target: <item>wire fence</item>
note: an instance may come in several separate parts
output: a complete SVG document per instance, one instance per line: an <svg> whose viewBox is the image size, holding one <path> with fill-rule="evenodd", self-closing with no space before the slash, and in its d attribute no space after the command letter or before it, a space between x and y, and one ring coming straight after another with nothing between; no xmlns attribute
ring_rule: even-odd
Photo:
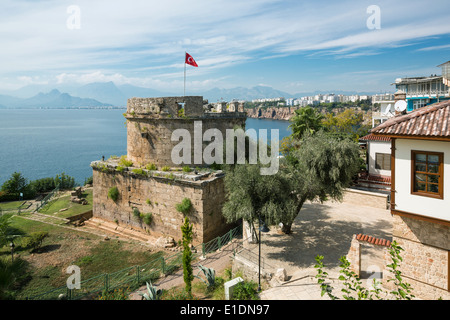
<svg viewBox="0 0 450 320"><path fill-rule="evenodd" d="M59 299L78 300L84 298L93 298L97 297L103 292L125 287L138 287L145 284L145 282L154 281L162 276L166 276L171 274L182 268L182 260L183 252L179 252L167 257L159 257L145 264L133 266L123 269L113 273L105 273L80 282L80 289L71 289L67 286L60 287L30 296L26 297L26 300L55 300ZM234 239L242 236L242 225L239 225L222 236L220 236L206 243L201 244L195 247L193 251L194 260L201 257L206 258L207 255L220 249Z"/></svg>

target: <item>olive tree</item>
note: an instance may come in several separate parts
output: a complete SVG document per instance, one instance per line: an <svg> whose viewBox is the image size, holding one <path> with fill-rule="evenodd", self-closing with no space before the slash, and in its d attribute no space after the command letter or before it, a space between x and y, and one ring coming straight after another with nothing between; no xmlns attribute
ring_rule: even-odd
<svg viewBox="0 0 450 320"><path fill-rule="evenodd" d="M345 189L351 182L358 169L358 145L352 141L336 139L322 132L312 134L306 133L300 141L297 149L291 150L288 157L280 159L279 171L273 175L260 175L260 164L253 165L249 164L229 166L225 168L225 185L227 193L227 199L223 209L223 214L228 221L235 221L239 219L251 220L255 217L263 217L269 224L282 223L282 232L290 234L292 224L306 201L324 201L328 199L341 200Z"/></svg>

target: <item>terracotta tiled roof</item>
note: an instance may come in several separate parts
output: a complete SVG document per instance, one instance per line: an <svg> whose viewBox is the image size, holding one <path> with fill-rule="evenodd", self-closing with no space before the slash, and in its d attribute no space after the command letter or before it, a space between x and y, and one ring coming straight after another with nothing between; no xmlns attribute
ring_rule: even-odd
<svg viewBox="0 0 450 320"><path fill-rule="evenodd" d="M389 240L378 238L373 237L368 235L362 234L358 234L356 237L357 240L362 241L368 242L372 244L377 245L389 247L391 243Z"/></svg>
<svg viewBox="0 0 450 320"><path fill-rule="evenodd" d="M359 140L364 141L389 141L391 140L389 136L375 135L372 133L369 134L360 138Z"/></svg>
<svg viewBox="0 0 450 320"><path fill-rule="evenodd" d="M391 178L390 176L380 175L375 175L364 172L359 175L359 178L363 180L367 180L376 182L380 182L391 183Z"/></svg>
<svg viewBox="0 0 450 320"><path fill-rule="evenodd" d="M397 116L390 119L381 124L370 131L372 134L393 136L400 135L418 136L437 137L450 137L450 100L444 101L420 108L406 114Z"/></svg>

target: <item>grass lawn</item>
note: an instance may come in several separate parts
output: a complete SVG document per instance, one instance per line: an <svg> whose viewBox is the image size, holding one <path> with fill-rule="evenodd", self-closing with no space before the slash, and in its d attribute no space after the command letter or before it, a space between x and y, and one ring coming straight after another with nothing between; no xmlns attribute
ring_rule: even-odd
<svg viewBox="0 0 450 320"><path fill-rule="evenodd" d="M23 205L26 207L26 203L29 202L25 200L22 200L18 201L14 201L4 202L0 202L0 210L12 210L17 209Z"/></svg>
<svg viewBox="0 0 450 320"><path fill-rule="evenodd" d="M37 252L30 252L30 248L23 248L21 238L16 238L14 258L23 260L25 268L20 277L13 291L18 300L64 286L70 274L66 273L67 267L74 265L80 266L81 276L81 281L106 273L110 274L123 269L137 265L143 265L162 256L163 252L150 251L148 248L137 243L115 240L105 240L101 237L91 234L31 220L16 215L12 219L12 227L15 234L30 234L31 232L44 231L48 232L48 237L44 239L41 249ZM0 249L0 258L8 260L12 257L9 246L5 246Z"/></svg>
<svg viewBox="0 0 450 320"><path fill-rule="evenodd" d="M93 198L92 189L88 189L82 194L82 198L86 199L88 203L87 205L78 204L70 201L71 196L69 195L61 197L51 201L38 211L40 213L52 215L55 215L62 218L65 218L79 214L92 210L92 206ZM67 210L59 212L62 209L67 209Z"/></svg>

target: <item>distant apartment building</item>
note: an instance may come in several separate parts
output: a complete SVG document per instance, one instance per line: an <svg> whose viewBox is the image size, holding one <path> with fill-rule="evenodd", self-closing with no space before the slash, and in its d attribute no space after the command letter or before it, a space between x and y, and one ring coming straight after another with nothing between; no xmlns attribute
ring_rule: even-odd
<svg viewBox="0 0 450 320"><path fill-rule="evenodd" d="M384 122L391 117L394 111L394 94L386 93L385 94L373 95L371 97L372 104L373 108L372 115L372 128ZM375 108L375 103L379 106L376 110Z"/></svg>
<svg viewBox="0 0 450 320"><path fill-rule="evenodd" d="M450 99L450 93L449 89L450 81L450 61L448 61L436 67L442 67L442 75L435 75L416 77L397 78L394 84L397 90L406 93L407 111L412 111L430 104Z"/></svg>

